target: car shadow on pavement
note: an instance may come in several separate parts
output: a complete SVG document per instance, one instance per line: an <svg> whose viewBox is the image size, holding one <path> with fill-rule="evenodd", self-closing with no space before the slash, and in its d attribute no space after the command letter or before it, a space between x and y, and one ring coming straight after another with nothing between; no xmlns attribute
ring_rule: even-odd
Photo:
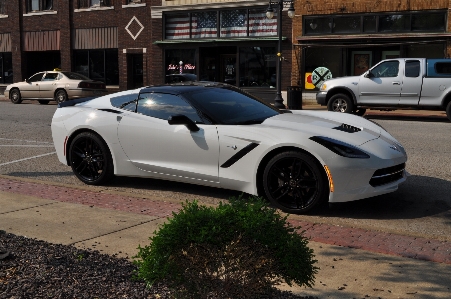
<svg viewBox="0 0 451 299"><path fill-rule="evenodd" d="M402 219L414 219L432 216L448 218L448 221L451 226L451 182L446 180L430 177L411 175L405 183L400 185L398 190L392 193L350 202L332 204L330 208L317 213L316 216L353 218L356 219L375 219L379 220Z"/></svg>
<svg viewBox="0 0 451 299"><path fill-rule="evenodd" d="M398 114L368 114L363 117L369 120L395 120L406 121L427 122L435 122L448 123L451 121L445 116L447 115L442 116L436 115L418 115Z"/></svg>

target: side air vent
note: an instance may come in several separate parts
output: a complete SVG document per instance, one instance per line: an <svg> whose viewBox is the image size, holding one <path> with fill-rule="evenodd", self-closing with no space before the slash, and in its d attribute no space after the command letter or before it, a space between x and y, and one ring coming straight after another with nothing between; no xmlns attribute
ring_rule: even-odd
<svg viewBox="0 0 451 299"><path fill-rule="evenodd" d="M342 131L349 133L353 133L357 132L362 131L362 129L357 127L346 124L345 125L344 123L339 126L332 128L334 129Z"/></svg>
<svg viewBox="0 0 451 299"><path fill-rule="evenodd" d="M370 185L374 187L379 186L393 182L394 182L402 178L403 176L404 171L405 167L405 163L394 166L377 170L373 175L370 181Z"/></svg>

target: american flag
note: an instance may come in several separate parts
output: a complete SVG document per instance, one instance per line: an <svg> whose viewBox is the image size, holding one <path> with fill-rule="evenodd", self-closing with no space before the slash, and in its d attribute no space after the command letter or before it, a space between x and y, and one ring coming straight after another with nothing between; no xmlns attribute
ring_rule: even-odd
<svg viewBox="0 0 451 299"><path fill-rule="evenodd" d="M250 10L249 17L247 21L247 10L231 10L221 12L221 37L243 37L247 36L247 25L249 22L249 36L253 37L258 36L270 36L277 35L277 18L268 19L263 10ZM215 11L207 11L209 12L192 13L191 23L192 38L212 38L217 37L217 15ZM165 34L166 39L190 39L190 19L188 14L169 16L166 17Z"/></svg>

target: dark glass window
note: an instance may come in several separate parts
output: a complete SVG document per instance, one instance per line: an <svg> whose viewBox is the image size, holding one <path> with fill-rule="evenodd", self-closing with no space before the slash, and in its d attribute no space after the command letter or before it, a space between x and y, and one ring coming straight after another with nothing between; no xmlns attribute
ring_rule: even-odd
<svg viewBox="0 0 451 299"><path fill-rule="evenodd" d="M374 76L378 78L391 77L396 77L398 76L399 68L399 62L397 61L387 61L378 65L370 71Z"/></svg>
<svg viewBox="0 0 451 299"><path fill-rule="evenodd" d="M170 15L165 15L165 39L190 39L190 15L187 13L184 14Z"/></svg>
<svg viewBox="0 0 451 299"><path fill-rule="evenodd" d="M242 37L247 36L247 10L245 9L235 10L226 10L220 12L220 37Z"/></svg>
<svg viewBox="0 0 451 299"><path fill-rule="evenodd" d="M175 95L159 93L144 93L139 95L139 98L137 108L137 113L161 119L167 120L170 116L177 115L185 115L193 121L197 123L203 123L196 110L183 99Z"/></svg>
<svg viewBox="0 0 451 299"><path fill-rule="evenodd" d="M319 35L322 34L330 34L331 32L331 27L333 24L333 20L330 18L314 18L310 19L306 19L305 22L304 26L305 30L305 34ZM331 24L330 26L328 25Z"/></svg>
<svg viewBox="0 0 451 299"><path fill-rule="evenodd" d="M131 4L136 3L140 3L143 1L141 0L127 0L127 3Z"/></svg>
<svg viewBox="0 0 451 299"><path fill-rule="evenodd" d="M27 81L30 82L34 82L41 81L43 77L44 73L38 73L30 77Z"/></svg>
<svg viewBox="0 0 451 299"><path fill-rule="evenodd" d="M363 19L363 32L376 32L377 30L377 17L375 16L364 16Z"/></svg>
<svg viewBox="0 0 451 299"><path fill-rule="evenodd" d="M94 80L102 81L108 85L118 85L119 80L118 61L118 49L103 49L101 50L78 50L74 51L74 71ZM108 60L108 64L104 62Z"/></svg>
<svg viewBox="0 0 451 299"><path fill-rule="evenodd" d="M191 25L192 33L192 38L212 38L217 37L217 11L205 11L204 12L192 13Z"/></svg>
<svg viewBox="0 0 451 299"><path fill-rule="evenodd" d="M405 76L408 77L418 77L420 73L420 61L416 60L411 60L413 61L406 61L405 70Z"/></svg>
<svg viewBox="0 0 451 299"><path fill-rule="evenodd" d="M359 33L361 29L361 18L360 16L357 16L353 17L338 17L333 19L333 23L332 28L334 33Z"/></svg>
<svg viewBox="0 0 451 299"><path fill-rule="evenodd" d="M44 78L43 81L55 81L57 78L59 73L46 73Z"/></svg>
<svg viewBox="0 0 451 299"><path fill-rule="evenodd" d="M166 65L166 75L175 74L195 74L196 72L195 49L174 49L165 51Z"/></svg>
<svg viewBox="0 0 451 299"><path fill-rule="evenodd" d="M439 62L435 64L435 70L437 74L444 74L451 75L451 62Z"/></svg>
<svg viewBox="0 0 451 299"><path fill-rule="evenodd" d="M12 83L13 81L12 59L12 53L0 53L0 83Z"/></svg>
<svg viewBox="0 0 451 299"><path fill-rule="evenodd" d="M5 9L6 4L6 0L0 0L0 15L6 15L6 7Z"/></svg>
<svg viewBox="0 0 451 299"><path fill-rule="evenodd" d="M432 13L428 14L413 14L412 17L412 25L411 30L414 31L432 31L430 30L439 31L445 31L446 21L446 19L445 14L439 13Z"/></svg>
<svg viewBox="0 0 451 299"><path fill-rule="evenodd" d="M400 14L396 15L384 15L379 17L379 32L390 32L405 31L409 31L410 29L410 15L407 15Z"/></svg>
<svg viewBox="0 0 451 299"><path fill-rule="evenodd" d="M274 16L271 20L266 17L266 9L250 9L249 12L249 36L271 36L277 35L277 12L275 12Z"/></svg>
<svg viewBox="0 0 451 299"><path fill-rule="evenodd" d="M240 86L265 87L276 86L276 60L277 62L276 49L273 47L240 47L240 62L239 67L241 77L240 78Z"/></svg>
<svg viewBox="0 0 451 299"><path fill-rule="evenodd" d="M103 6L110 6L110 0L79 0L79 8L100 7Z"/></svg>
<svg viewBox="0 0 451 299"><path fill-rule="evenodd" d="M28 0L28 11L32 12L35 11L41 11L52 10L53 8L53 0Z"/></svg>
<svg viewBox="0 0 451 299"><path fill-rule="evenodd" d="M113 97L109 100L114 107L122 109L131 111L135 111L136 109L136 102L137 104L138 94L133 93L135 94L129 94Z"/></svg>

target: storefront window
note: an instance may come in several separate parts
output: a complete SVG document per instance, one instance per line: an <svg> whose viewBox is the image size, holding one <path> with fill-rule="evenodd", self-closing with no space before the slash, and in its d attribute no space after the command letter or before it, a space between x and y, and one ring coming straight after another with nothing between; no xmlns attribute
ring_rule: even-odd
<svg viewBox="0 0 451 299"><path fill-rule="evenodd" d="M220 32L220 37L243 37L247 36L247 10L243 9L239 10L231 10L221 11L220 14L221 25Z"/></svg>
<svg viewBox="0 0 451 299"><path fill-rule="evenodd" d="M186 79L185 81L191 81L195 78L190 74L196 74L196 64L195 57L196 49L172 49L165 51L166 82L174 82L173 77L177 74L177 82L182 81Z"/></svg>
<svg viewBox="0 0 451 299"><path fill-rule="evenodd" d="M408 31L410 27L410 15L403 15L399 14L401 15L390 15L380 16L379 19L379 31L382 32Z"/></svg>
<svg viewBox="0 0 451 299"><path fill-rule="evenodd" d="M364 16L363 19L363 32L376 32L377 30L377 17L373 15L374 16Z"/></svg>
<svg viewBox="0 0 451 299"><path fill-rule="evenodd" d="M217 37L217 11L206 11L205 12L193 13L191 22L192 30L192 38L212 38Z"/></svg>
<svg viewBox="0 0 451 299"><path fill-rule="evenodd" d="M74 71L78 73L82 74L94 80L102 81L108 85L118 85L119 81L118 60L118 53L117 49L109 49L105 50L82 50L74 51ZM106 65L105 61L109 61Z"/></svg>
<svg viewBox="0 0 451 299"><path fill-rule="evenodd" d="M408 45L406 48L406 52L407 56L405 57L414 58L419 57L432 59L433 58L444 58L445 46L444 44L416 44L414 45Z"/></svg>
<svg viewBox="0 0 451 299"><path fill-rule="evenodd" d="M432 30L441 31L445 31L445 23L446 25L445 15L440 13L433 13L429 14L413 14L412 17L412 26L411 30L414 31L425 31Z"/></svg>
<svg viewBox="0 0 451 299"><path fill-rule="evenodd" d="M333 19L333 23L327 25L332 25L332 29L334 33L358 33L360 32L361 22L361 18L359 17L338 17Z"/></svg>
<svg viewBox="0 0 451 299"><path fill-rule="evenodd" d="M276 49L272 47L241 47L239 52L240 62L239 68L240 74L240 86L247 87L247 86L254 87L276 87L276 64L277 58L276 53Z"/></svg>
<svg viewBox="0 0 451 299"><path fill-rule="evenodd" d="M188 13L184 14L172 15L167 15L165 19L165 39L186 39L190 38L190 18Z"/></svg>
<svg viewBox="0 0 451 299"><path fill-rule="evenodd" d="M12 54L10 53L0 53L0 83L12 83L13 81L12 60Z"/></svg>
<svg viewBox="0 0 451 299"><path fill-rule="evenodd" d="M261 9L250 9L249 12L249 37L264 36L273 36L277 35L277 12L271 20L266 17L266 11Z"/></svg>
<svg viewBox="0 0 451 299"><path fill-rule="evenodd" d="M328 24L334 24L331 22L333 22L331 18L314 18L310 19L305 19L304 26L305 34L309 35L313 35L330 34L331 32L331 28Z"/></svg>

